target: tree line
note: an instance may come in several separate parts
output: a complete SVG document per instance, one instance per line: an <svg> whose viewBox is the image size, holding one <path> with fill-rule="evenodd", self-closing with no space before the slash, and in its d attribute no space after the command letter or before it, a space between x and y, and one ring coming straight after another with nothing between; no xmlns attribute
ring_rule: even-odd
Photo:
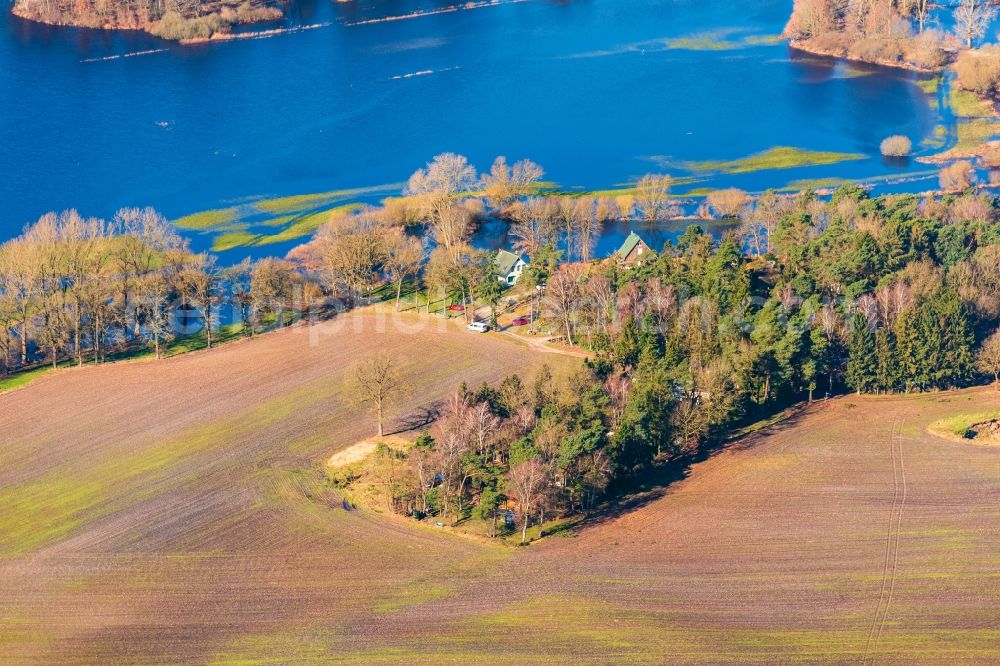
<svg viewBox="0 0 1000 666"><path fill-rule="evenodd" d="M164 217L151 208L119 210L110 221L83 217L75 211L45 215L16 238L0 245L0 374L45 362L53 364L65 360L102 362L110 353L149 346L158 358L164 345L183 331L188 319L195 319L209 348L224 307L232 307L247 336L268 323L282 324L293 313L307 310L320 293L290 262L269 258L219 268L215 255L193 252Z"/></svg>

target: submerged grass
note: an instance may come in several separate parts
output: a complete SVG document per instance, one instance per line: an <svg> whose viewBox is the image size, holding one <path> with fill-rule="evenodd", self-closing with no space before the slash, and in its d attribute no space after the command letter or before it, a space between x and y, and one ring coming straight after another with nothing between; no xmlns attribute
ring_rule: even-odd
<svg viewBox="0 0 1000 666"><path fill-rule="evenodd" d="M254 241L250 244L259 246L290 241L305 237L311 234L334 216L350 214L362 208L362 204L354 203L349 203L309 214L296 218L278 233L258 235Z"/></svg>
<svg viewBox="0 0 1000 666"><path fill-rule="evenodd" d="M793 180L777 190L780 192L800 192L808 190L815 190L833 188L851 184L856 182L850 179L832 177L828 178L804 179Z"/></svg>
<svg viewBox="0 0 1000 666"><path fill-rule="evenodd" d="M203 211L182 217L173 221L174 226L182 229L196 231L207 230L237 221L237 208L227 208L225 209L216 209Z"/></svg>
<svg viewBox="0 0 1000 666"><path fill-rule="evenodd" d="M932 78L924 78L918 79L915 83L921 90L929 95L936 95L941 83L941 76L936 76Z"/></svg>
<svg viewBox="0 0 1000 666"><path fill-rule="evenodd" d="M984 118L973 118L967 121L957 123L956 129L957 133L957 142L953 149L957 151L969 151L977 149L981 144L995 137L997 133L997 128L992 119Z"/></svg>
<svg viewBox="0 0 1000 666"><path fill-rule="evenodd" d="M377 186L289 196L262 200L229 208L203 211L182 217L173 222L178 228L213 236L211 249L215 252L224 252L240 248L268 245L296 240L310 235L333 215L350 213L360 208L362 204L348 200L398 190L402 185L392 184Z"/></svg>
<svg viewBox="0 0 1000 666"><path fill-rule="evenodd" d="M959 116L966 118L992 118L993 116L991 105L986 101L971 92L960 89L956 84L951 89L949 102L954 113Z"/></svg>
<svg viewBox="0 0 1000 666"><path fill-rule="evenodd" d="M719 51L739 49L745 45L740 41L725 38L732 33L728 31L714 31L694 34L687 36L668 40L664 43L668 49L703 51Z"/></svg>
<svg viewBox="0 0 1000 666"><path fill-rule="evenodd" d="M383 193L398 191L404 184L396 183L358 188L335 190L326 192L294 195L262 200L252 205L261 212L273 215L291 215L303 213L321 207L326 206L333 202L346 200Z"/></svg>
<svg viewBox="0 0 1000 666"><path fill-rule="evenodd" d="M261 236L244 231L236 231L219 234L215 237L211 248L213 252L222 252L234 249L240 247L250 246L255 244Z"/></svg>
<svg viewBox="0 0 1000 666"><path fill-rule="evenodd" d="M931 134L921 141L920 147L925 150L939 150L944 149L947 144L948 138L948 129L943 125L935 125Z"/></svg>
<svg viewBox="0 0 1000 666"><path fill-rule="evenodd" d="M664 42L666 48L672 50L715 51L737 50L751 47L772 45L781 41L781 37L777 35L749 35L739 36L740 30L728 29L696 33L677 38L669 39Z"/></svg>
<svg viewBox="0 0 1000 666"><path fill-rule="evenodd" d="M990 103L971 92L960 89L957 85L952 85L948 101L953 112L958 118L956 125L956 142L951 150L960 153L974 151L979 148L981 144L994 138L997 134L997 129L993 109Z"/></svg>
<svg viewBox="0 0 1000 666"><path fill-rule="evenodd" d="M793 147L779 146L740 159L679 162L673 162L668 158L654 158L655 162L666 167L675 166L697 173L741 174L767 170L776 170L836 164L847 161L867 159L864 154L815 151Z"/></svg>
<svg viewBox="0 0 1000 666"><path fill-rule="evenodd" d="M746 37L744 41L747 45L754 46L768 46L781 43L783 40L782 35L751 35Z"/></svg>

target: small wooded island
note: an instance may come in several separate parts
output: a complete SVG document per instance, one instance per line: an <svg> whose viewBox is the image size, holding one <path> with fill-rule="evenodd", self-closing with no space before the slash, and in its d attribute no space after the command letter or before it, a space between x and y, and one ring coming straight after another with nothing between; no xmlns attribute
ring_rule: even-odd
<svg viewBox="0 0 1000 666"><path fill-rule="evenodd" d="M230 34L235 25L270 22L280 20L285 15L280 5L264 0L14 0L12 13L23 18L52 25L70 25L93 28L142 30L165 39L182 41L218 38Z"/></svg>
<svg viewBox="0 0 1000 666"><path fill-rule="evenodd" d="M997 12L995 5L991 0L961 0L944 7L925 0L870 0L849 3L836 0L795 0L793 11L784 33L794 48L817 54L894 67L901 67L922 72L937 72L964 49L970 49L984 37ZM936 26L951 24L950 33Z"/></svg>

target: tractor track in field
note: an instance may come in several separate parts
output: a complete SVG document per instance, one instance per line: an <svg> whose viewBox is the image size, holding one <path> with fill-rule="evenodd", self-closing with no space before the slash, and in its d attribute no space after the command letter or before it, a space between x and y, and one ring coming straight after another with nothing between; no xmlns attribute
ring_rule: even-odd
<svg viewBox="0 0 1000 666"><path fill-rule="evenodd" d="M877 658L879 647L894 593L898 568L899 548L901 524L908 492L904 465L903 461L901 424L898 418L893 422L890 432L889 447L893 478L893 495L886 535L886 545L879 596L865 648L864 664L874 664Z"/></svg>

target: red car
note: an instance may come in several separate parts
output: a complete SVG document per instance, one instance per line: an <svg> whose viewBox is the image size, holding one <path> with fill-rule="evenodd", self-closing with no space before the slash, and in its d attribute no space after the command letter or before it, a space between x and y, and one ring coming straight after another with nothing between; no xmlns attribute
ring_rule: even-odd
<svg viewBox="0 0 1000 666"><path fill-rule="evenodd" d="M524 316L516 318L512 321L512 326L522 326L527 325L531 323L530 317Z"/></svg>
<svg viewBox="0 0 1000 666"><path fill-rule="evenodd" d="M465 306L460 304L453 304L448 306L448 310L451 311L463 311L465 310Z"/></svg>

